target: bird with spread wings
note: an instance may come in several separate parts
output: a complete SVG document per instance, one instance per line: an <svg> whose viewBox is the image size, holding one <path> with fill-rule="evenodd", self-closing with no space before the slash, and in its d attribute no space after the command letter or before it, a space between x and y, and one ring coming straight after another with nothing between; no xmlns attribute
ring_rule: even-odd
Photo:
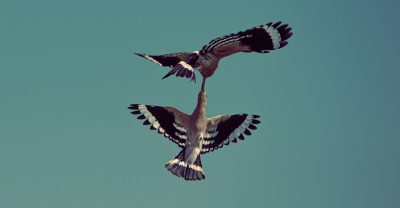
<svg viewBox="0 0 400 208"><path fill-rule="evenodd" d="M217 68L220 60L225 57L240 52L250 52L265 53L285 47L288 43L288 40L293 34L288 24L282 24L282 22L271 23L271 22L264 25L257 26L247 30L234 33L217 38L211 41L199 51L166 54L162 55L148 55L140 53L134 53L137 55L162 66L172 68L162 79L170 76L174 74L178 77L182 77L191 78L192 82L196 80L196 77L194 71L198 70L204 79L213 75Z"/></svg>
<svg viewBox="0 0 400 208"><path fill-rule="evenodd" d="M137 115L137 119L144 120L143 125L149 125L151 130L155 130L162 135L178 145L182 149L177 156L168 162L165 166L171 173L186 180L201 180L205 178L200 156L232 143L236 143L240 140L244 140L246 136L251 135L251 130L257 130L256 125L260 123L260 116L256 115L243 114L227 115L220 115L209 118L206 117L206 106L207 100L204 88L205 79L203 79L202 88L198 95L198 101L194 111L191 115L186 114L175 108L141 104L132 104L128 107L133 115Z"/></svg>

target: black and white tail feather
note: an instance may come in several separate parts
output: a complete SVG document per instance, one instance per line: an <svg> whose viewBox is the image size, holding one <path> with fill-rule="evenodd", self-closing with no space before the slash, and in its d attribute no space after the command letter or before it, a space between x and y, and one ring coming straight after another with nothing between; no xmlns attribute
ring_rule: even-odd
<svg viewBox="0 0 400 208"><path fill-rule="evenodd" d="M168 162L165 166L170 172L179 177L181 177L185 179L186 180L201 180L205 178L200 157L200 154L198 155L196 160L194 164L190 165L185 162L184 154L185 156L185 148L183 148L179 154L173 159Z"/></svg>
<svg viewBox="0 0 400 208"><path fill-rule="evenodd" d="M174 74L178 77L182 77L191 78L192 82L196 80L194 70L196 69L200 70L202 66L202 62L198 62L200 56L204 56L207 57L207 53L213 55L219 58L219 59L239 52L250 52L265 53L285 47L288 43L288 40L293 34L288 24L282 24L282 22L269 22L269 23L262 25L243 31L227 35L214 39L202 47L200 51L180 53L176 53L161 55L150 55L135 53L135 54L160 65L173 68L161 79L163 79Z"/></svg>

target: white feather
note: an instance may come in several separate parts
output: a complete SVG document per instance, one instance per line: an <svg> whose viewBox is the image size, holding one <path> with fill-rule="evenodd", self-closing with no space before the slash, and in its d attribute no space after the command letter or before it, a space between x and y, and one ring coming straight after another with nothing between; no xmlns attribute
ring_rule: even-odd
<svg viewBox="0 0 400 208"><path fill-rule="evenodd" d="M151 57L152 56L145 55L144 57L149 60L160 65L161 66L163 65L156 60Z"/></svg>
<svg viewBox="0 0 400 208"><path fill-rule="evenodd" d="M156 121L153 123L153 127L157 129L161 126L160 125L158 121Z"/></svg>
<svg viewBox="0 0 400 208"><path fill-rule="evenodd" d="M175 128L179 130L179 131L186 132L186 129L178 125L174 122L173 125Z"/></svg>
<svg viewBox="0 0 400 208"><path fill-rule="evenodd" d="M148 121L152 124L157 121L154 116L152 116L148 118Z"/></svg>
<svg viewBox="0 0 400 208"><path fill-rule="evenodd" d="M278 49L280 46L281 38L279 32L274 28L270 26L265 25L263 28L265 29L267 33L271 36L274 49Z"/></svg>

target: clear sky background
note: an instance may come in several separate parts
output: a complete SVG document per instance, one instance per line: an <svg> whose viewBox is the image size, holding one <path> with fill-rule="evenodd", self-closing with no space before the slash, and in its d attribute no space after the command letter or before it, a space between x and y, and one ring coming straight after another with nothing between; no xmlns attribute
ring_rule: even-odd
<svg viewBox="0 0 400 208"><path fill-rule="evenodd" d="M0 5L0 208L59 208L196 207L351 208L400 208L400 100L399 37L400 1L340 0L336 1L290 0L256 1L130 1L126 0L106 1L82 0L56 1L1 0ZM246 113L261 115L262 122L251 137L202 157L207 180L199 182L188 182L171 175L163 165L180 151L177 146L144 126L130 114L126 108L131 102L176 107L190 114L194 108L200 85L178 78L160 79L168 70L133 55L133 51L154 54L198 50L211 39L279 19L292 26L294 33L287 47L269 54L238 54L224 59L215 75L209 79L206 88L208 95L208 115Z"/></svg>

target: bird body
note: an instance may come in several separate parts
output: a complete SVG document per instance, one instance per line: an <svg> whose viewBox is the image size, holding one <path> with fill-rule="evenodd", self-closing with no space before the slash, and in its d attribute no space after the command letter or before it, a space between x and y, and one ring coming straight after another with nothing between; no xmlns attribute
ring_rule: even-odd
<svg viewBox="0 0 400 208"><path fill-rule="evenodd" d="M195 66L196 68L197 66L198 70L204 78L207 78L213 75L217 68L220 60L220 58L213 54L204 54L199 55L199 58Z"/></svg>
<svg viewBox="0 0 400 208"><path fill-rule="evenodd" d="M183 177L186 180L200 180L205 178L200 156L214 150L220 148L224 145L229 145L230 142L235 143L239 140L244 140L244 135L251 135L250 130L257 129L255 125L260 123L258 115L239 114L233 115L221 115L210 118L207 118L206 113L207 97L204 89L205 79L203 79L202 88L198 95L198 100L195 108L192 114L188 115L175 108L140 104L131 104L128 108L132 110L131 114L138 115L137 119L145 120L143 125L150 125L150 130L156 130L175 143L182 148L178 155L168 162L165 166L170 172L179 177Z"/></svg>
<svg viewBox="0 0 400 208"><path fill-rule="evenodd" d="M194 71L197 69L204 78L208 78L214 74L218 66L219 61L225 57L240 52L250 52L265 53L285 47L288 43L287 41L292 35L291 28L286 24L281 24L281 22L269 23L251 28L247 30L234 33L217 38L211 41L203 47L200 51L177 53L158 55L149 55L138 53L135 54L160 65L172 68L163 78L163 79L174 74L178 77L185 77L195 81L195 75Z"/></svg>
<svg viewBox="0 0 400 208"><path fill-rule="evenodd" d="M206 108L206 93L201 90L198 96L198 101L195 109L193 113L189 117L190 120L187 126L186 133L187 139L185 145L185 162L189 165L193 165L200 154L200 151L202 147L202 143L207 125Z"/></svg>

